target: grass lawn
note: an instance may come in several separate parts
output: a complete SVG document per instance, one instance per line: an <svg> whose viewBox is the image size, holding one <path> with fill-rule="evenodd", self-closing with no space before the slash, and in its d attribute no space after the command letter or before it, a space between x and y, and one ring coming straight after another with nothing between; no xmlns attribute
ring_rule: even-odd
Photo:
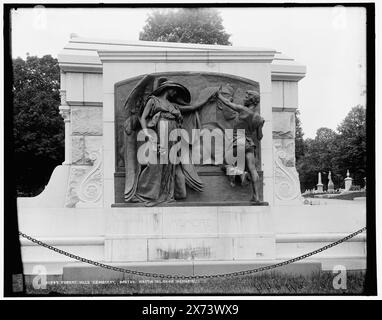
<svg viewBox="0 0 382 320"><path fill-rule="evenodd" d="M134 277L126 275L125 280L112 283L77 283L73 284L57 283L51 283L48 278L48 283L46 289L34 289L32 285L31 281L27 281L27 295L154 295L189 294L193 295L214 294L219 295L250 294L254 295L265 294L275 295L280 294L311 295L324 294L336 295L347 294L362 294L364 286L365 273L360 271L358 272L350 272L347 274L346 289L334 289L333 284L333 279L335 275L330 272L323 272L312 275L308 277L298 276L283 275L272 273L265 273L258 275L249 275L232 278L200 280L164 280L153 278Z"/></svg>

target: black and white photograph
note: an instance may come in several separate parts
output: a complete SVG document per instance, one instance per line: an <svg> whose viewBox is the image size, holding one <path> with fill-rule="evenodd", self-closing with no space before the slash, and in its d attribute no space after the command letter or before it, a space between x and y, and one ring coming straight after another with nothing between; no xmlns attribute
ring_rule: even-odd
<svg viewBox="0 0 382 320"><path fill-rule="evenodd" d="M281 296L375 296L377 292L375 182L375 52L374 3L329 3L320 4L246 3L184 3L172 4L126 3L4 4L4 256L4 297L83 297L236 296ZM149 305L142 308L141 315L174 317L179 314L238 315L238 304L222 303L178 309Z"/></svg>

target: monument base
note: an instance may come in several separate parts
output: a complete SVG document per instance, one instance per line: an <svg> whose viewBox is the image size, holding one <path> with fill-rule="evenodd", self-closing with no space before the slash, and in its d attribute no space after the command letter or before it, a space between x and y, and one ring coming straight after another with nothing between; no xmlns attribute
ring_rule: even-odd
<svg viewBox="0 0 382 320"><path fill-rule="evenodd" d="M264 260L260 261L201 261L169 262L131 263L112 263L113 266L130 270L152 273L170 275L190 276L201 275L212 275L229 273L249 270L281 262L277 260ZM126 279L130 276L129 274L93 266L81 263L74 263L66 265L63 269L62 281L117 281ZM303 262L299 262L276 268L272 270L259 272L252 274L255 276L272 273L294 276L310 276L318 273L322 271L322 266L321 262L315 261Z"/></svg>
<svg viewBox="0 0 382 320"><path fill-rule="evenodd" d="M88 259L114 265L150 265L161 264L166 265L197 264L220 264L245 264L250 260L252 264L260 264L267 260L273 263L287 260L305 254L343 238L365 225L365 204L361 201L326 200L326 205L307 205L275 207L269 206L252 206L184 207L163 207L95 208L18 208L19 230L52 246ZM334 267L338 265L345 266L347 270L366 270L366 233L362 233L339 245L326 250L303 262L317 261L322 263L322 269L332 272ZM24 238L20 238L24 271L28 275L36 274L36 266L45 267L47 275L62 275L63 268L74 263L73 259L42 247Z"/></svg>
<svg viewBox="0 0 382 320"><path fill-rule="evenodd" d="M113 208L106 218L105 251L105 260L109 262L150 262L174 260L243 260L274 259L276 255L276 244L272 212L269 206L237 206L177 207L143 207Z"/></svg>
<svg viewBox="0 0 382 320"><path fill-rule="evenodd" d="M267 206L270 204L267 202L238 201L222 203L223 202L206 202L200 201L196 202L192 202L181 200L177 200L173 202L160 204L156 205L158 207L201 207L232 206ZM118 203L112 204L112 208L119 208L140 207L148 207L143 203L139 203L127 202L125 203Z"/></svg>

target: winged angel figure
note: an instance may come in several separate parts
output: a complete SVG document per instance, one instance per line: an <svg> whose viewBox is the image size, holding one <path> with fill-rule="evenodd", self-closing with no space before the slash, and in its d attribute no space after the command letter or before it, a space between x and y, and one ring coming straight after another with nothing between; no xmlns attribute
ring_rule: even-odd
<svg viewBox="0 0 382 320"><path fill-rule="evenodd" d="M215 94L208 95L201 101L194 105L190 105L191 95L188 89L181 84L169 80L165 78L157 78L150 74L143 77L130 93L124 106L127 116L124 126L125 189L124 194L125 202L142 202L148 206L171 202L179 199L183 199L187 197L186 185L199 192L203 191L203 184L190 160L177 163L159 161L159 157L169 157L169 151L176 141L164 141L159 131L161 127L166 127L169 133L175 129L184 129L189 133L196 128L200 128L200 122L197 110L208 102ZM140 146L147 141L151 141L155 149L158 160L154 163L139 161L137 154ZM143 134L145 141L141 142L137 138Z"/></svg>

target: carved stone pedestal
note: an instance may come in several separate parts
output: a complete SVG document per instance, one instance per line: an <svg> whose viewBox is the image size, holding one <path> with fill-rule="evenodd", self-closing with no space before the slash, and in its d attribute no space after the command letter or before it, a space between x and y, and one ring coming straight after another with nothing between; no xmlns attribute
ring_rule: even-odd
<svg viewBox="0 0 382 320"><path fill-rule="evenodd" d="M275 236L273 228L274 225L270 208L266 206L240 207L227 206L221 207L177 207L131 208L114 208L112 212L107 218L105 241L105 261L110 262L140 262L204 260L258 260L275 258Z"/></svg>

